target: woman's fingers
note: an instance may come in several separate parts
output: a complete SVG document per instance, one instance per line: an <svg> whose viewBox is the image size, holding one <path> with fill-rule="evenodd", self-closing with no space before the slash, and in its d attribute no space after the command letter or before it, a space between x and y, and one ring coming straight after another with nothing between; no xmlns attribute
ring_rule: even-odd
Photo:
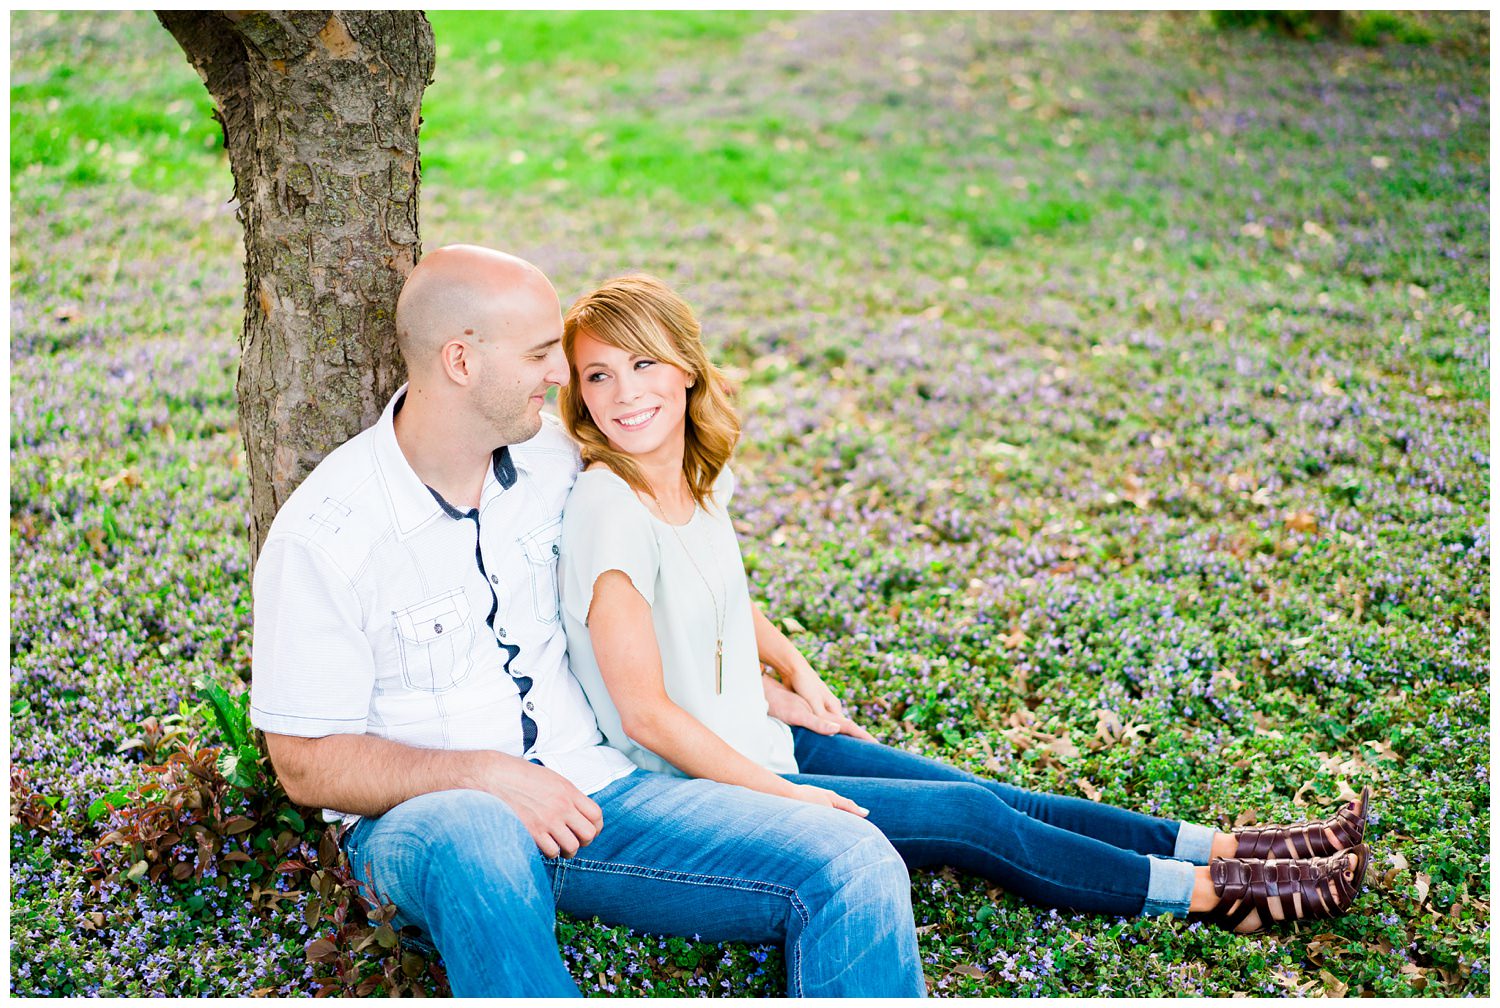
<svg viewBox="0 0 1500 1008"><path fill-rule="evenodd" d="M849 718L845 716L840 719L838 732L867 741L877 741L872 734Z"/></svg>
<svg viewBox="0 0 1500 1008"><path fill-rule="evenodd" d="M840 795L831 793L833 797L833 807L861 817L868 817L868 810L859 805L853 801Z"/></svg>

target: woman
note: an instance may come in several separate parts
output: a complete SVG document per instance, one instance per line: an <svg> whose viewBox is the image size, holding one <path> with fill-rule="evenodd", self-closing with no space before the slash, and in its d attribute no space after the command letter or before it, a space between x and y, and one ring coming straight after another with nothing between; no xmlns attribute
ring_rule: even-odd
<svg viewBox="0 0 1500 1008"><path fill-rule="evenodd" d="M740 431L722 376L703 353L697 321L686 304L654 277L627 275L578 300L563 322L572 381L562 392L560 411L586 462L564 511L561 599L571 661L609 741L646 769L708 778L870 817L912 867L945 863L985 877L1034 902L1110 914L1196 914L1238 931L1260 930L1276 920L1331 917L1349 909L1370 859L1363 840L1369 790L1325 822L1224 833L1069 797L1028 792L881 745L845 717L839 703L797 649L752 603L728 509L735 483L727 463ZM782 680L761 679L763 663Z"/></svg>

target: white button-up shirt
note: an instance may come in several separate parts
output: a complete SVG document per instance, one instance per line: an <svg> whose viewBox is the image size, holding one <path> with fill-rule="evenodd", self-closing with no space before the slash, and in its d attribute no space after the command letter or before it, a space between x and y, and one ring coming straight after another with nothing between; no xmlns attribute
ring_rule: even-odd
<svg viewBox="0 0 1500 1008"><path fill-rule="evenodd" d="M305 737L367 733L417 747L459 750L490 749L541 762L589 794L631 771L632 763L604 743L591 708L568 665L558 606L557 552L562 506L580 466L577 449L550 415L535 438L496 452L476 510L457 510L424 485L407 462L395 438L393 419L405 395L404 386L391 400L377 423L335 450L310 474L278 512L262 549L254 576L252 722L263 731Z"/></svg>

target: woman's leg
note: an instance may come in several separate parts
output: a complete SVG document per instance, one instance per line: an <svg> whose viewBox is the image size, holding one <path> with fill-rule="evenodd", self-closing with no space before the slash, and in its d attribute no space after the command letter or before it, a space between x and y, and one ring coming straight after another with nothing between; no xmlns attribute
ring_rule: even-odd
<svg viewBox="0 0 1500 1008"><path fill-rule="evenodd" d="M879 828L911 868L945 864L982 876L1035 903L1099 913L1126 915L1187 914L1194 882L1193 866L1181 861L1140 854L1037 820L1011 806L983 785L969 781L915 780L797 774L786 779L833 790L869 809L869 822Z"/></svg>
<svg viewBox="0 0 1500 1008"><path fill-rule="evenodd" d="M800 727L792 728L799 771L814 775L964 782L981 785L1009 807L1034 820L1140 854L1174 858L1201 865L1208 863L1214 831L1204 826L1159 818L1080 798L1029 791L978 776L925 757L844 735L825 736Z"/></svg>

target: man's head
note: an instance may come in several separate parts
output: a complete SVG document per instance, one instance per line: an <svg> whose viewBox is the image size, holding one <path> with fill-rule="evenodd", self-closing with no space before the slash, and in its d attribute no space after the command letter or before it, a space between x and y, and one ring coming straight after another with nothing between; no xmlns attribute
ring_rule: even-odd
<svg viewBox="0 0 1500 1008"><path fill-rule="evenodd" d="M408 276L398 300L396 315L397 339L408 369L412 391L482 421L497 445L524 441L539 431L541 406L548 388L567 384L567 367L561 346L561 312L557 295L546 277L532 264L504 253L472 245L450 245L427 254Z"/></svg>

